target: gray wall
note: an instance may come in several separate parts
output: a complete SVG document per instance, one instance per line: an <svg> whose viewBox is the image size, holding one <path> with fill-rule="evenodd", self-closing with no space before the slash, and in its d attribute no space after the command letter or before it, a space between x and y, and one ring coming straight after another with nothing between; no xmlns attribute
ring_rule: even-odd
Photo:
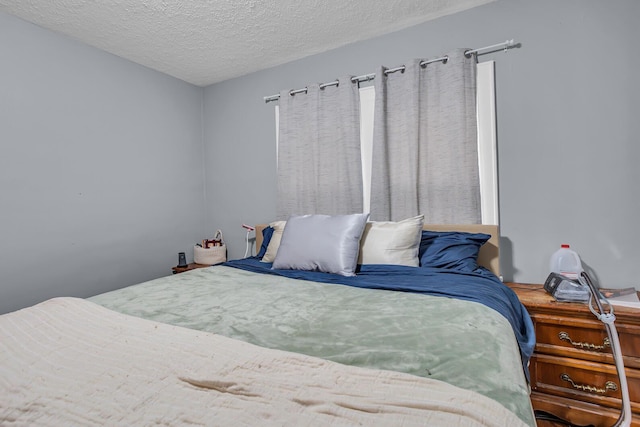
<svg viewBox="0 0 640 427"><path fill-rule="evenodd" d="M169 274L179 251L187 251L200 238L204 225L204 189L202 155L202 89L132 63L30 24L0 11L0 313L26 306L54 296L65 295L83 297Z"/></svg>
<svg viewBox="0 0 640 427"><path fill-rule="evenodd" d="M345 74L357 75L375 71L378 65L396 66L413 57L431 58L457 47L481 47L513 38L523 45L520 49L480 56L480 60L497 60L498 146L502 263L505 280L541 283L547 276L549 257L561 243L570 243L604 286L617 287L637 285L635 263L640 257L640 230L636 222L640 215L640 175L639 112L640 86L631 74L640 68L636 47L640 32L634 20L640 15L640 2L633 0L598 1L594 0L501 0L392 34L348 46L205 88L204 119L207 227L224 229L232 258L244 255L244 232L239 224L265 222L274 218L276 189L273 104L265 104L261 98L284 89L304 87L308 82L325 82Z"/></svg>

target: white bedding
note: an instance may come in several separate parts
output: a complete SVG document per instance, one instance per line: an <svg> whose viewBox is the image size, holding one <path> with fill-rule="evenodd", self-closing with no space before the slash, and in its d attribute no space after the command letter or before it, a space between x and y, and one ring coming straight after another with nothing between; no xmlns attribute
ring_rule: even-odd
<svg viewBox="0 0 640 427"><path fill-rule="evenodd" d="M214 334L164 324L116 313L88 301L72 298L56 298L26 309L0 316L0 425L119 425L306 426L310 425L329 426L355 425L374 426L494 426L515 427L524 425L518 417L498 403L482 395L435 380L394 372L353 367L294 353L267 349Z"/></svg>

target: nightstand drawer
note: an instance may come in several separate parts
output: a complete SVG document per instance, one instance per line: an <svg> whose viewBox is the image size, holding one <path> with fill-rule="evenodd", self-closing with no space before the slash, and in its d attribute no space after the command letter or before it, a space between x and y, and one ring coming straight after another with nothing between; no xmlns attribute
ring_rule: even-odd
<svg viewBox="0 0 640 427"><path fill-rule="evenodd" d="M604 325L599 321L542 314L532 316L535 325L537 345L537 352L577 358L598 362L613 364L613 359L610 344ZM640 368L640 328L631 325L627 326L617 325L625 366L629 367Z"/></svg>
<svg viewBox="0 0 640 427"><path fill-rule="evenodd" d="M613 426L619 416L620 412L619 408L610 408L599 405L542 393L533 391L531 395L532 403L536 411L540 411L555 415L578 426L584 426L607 427ZM640 427L640 418L633 413L631 427ZM558 427L565 424L553 423L549 424L539 421L538 425L548 427Z"/></svg>
<svg viewBox="0 0 640 427"><path fill-rule="evenodd" d="M582 360L538 354L532 357L530 366L532 389L539 392L561 396L585 402L589 402L614 408L619 408L621 395L619 380L614 366L589 362ZM636 403L640 401L640 371L633 369L626 369L627 380L633 412L640 411L640 404Z"/></svg>

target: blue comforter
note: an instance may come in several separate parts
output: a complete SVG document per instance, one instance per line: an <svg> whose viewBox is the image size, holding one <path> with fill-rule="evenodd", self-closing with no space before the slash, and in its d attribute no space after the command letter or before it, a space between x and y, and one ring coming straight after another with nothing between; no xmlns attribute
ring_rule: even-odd
<svg viewBox="0 0 640 427"><path fill-rule="evenodd" d="M256 256L243 259L228 261L224 265L249 271L318 282L340 284L357 287L419 293L477 302L494 309L507 319L511 325L519 345L525 376L529 379L527 366L535 345L535 335L532 320L514 292L500 281L494 274L482 267L477 268L473 272L388 265L360 265L356 276L347 277L335 274L310 271L272 269L272 263L263 263Z"/></svg>

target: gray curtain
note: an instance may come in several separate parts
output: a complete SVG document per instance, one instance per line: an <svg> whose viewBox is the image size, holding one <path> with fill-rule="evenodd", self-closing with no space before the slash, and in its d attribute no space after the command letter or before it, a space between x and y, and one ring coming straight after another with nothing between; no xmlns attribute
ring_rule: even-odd
<svg viewBox="0 0 640 427"><path fill-rule="evenodd" d="M400 220L424 213L426 223L480 223L481 217L477 146L476 93L476 57L467 58L464 54L465 49L459 49L448 54L447 63L435 62L421 68L419 59L406 64L405 71L386 74L384 67L377 71L375 82L376 97L375 102L372 171L371 220Z"/></svg>
<svg viewBox="0 0 640 427"><path fill-rule="evenodd" d="M341 214L362 213L362 173L360 147L359 106L359 91L357 85L351 82L350 77L340 78L338 86L327 86L321 89L317 84L308 86L308 92L290 95L288 91L281 92L279 101L278 196L277 211L278 219L284 219L293 214Z"/></svg>

